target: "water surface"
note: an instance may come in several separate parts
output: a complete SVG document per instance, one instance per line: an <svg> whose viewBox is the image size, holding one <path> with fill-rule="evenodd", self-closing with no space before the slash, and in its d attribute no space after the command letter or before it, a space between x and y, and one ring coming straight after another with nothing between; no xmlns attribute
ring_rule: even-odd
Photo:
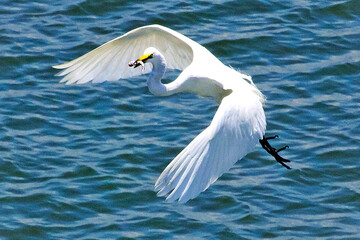
<svg viewBox="0 0 360 240"><path fill-rule="evenodd" d="M103 1L79 0L54 2L42 1L4 0L0 7L0 154L0 238L7 239L294 239L314 238L335 239L360 239L360 129L360 109L360 2L356 0L328 1L169 1ZM130 30L148 24L162 24L184 34L208 48L223 62L252 76L255 83L268 99L265 108L268 122L267 135L279 134L281 138L273 142L275 146L291 145L282 155L291 160L292 170L287 170L274 161L260 146L239 162L206 191L184 205L166 202L153 192L153 185L163 169L187 144L209 124L217 108L215 101L190 94L181 94L163 98L151 96L146 86L145 76L113 82L66 86L59 83L51 66L73 59ZM177 72L168 72L167 82L176 77Z"/></svg>

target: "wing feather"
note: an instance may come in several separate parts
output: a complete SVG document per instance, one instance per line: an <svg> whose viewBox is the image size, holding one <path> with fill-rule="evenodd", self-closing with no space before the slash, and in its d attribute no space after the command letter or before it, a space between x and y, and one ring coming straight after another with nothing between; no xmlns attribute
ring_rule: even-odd
<svg viewBox="0 0 360 240"><path fill-rule="evenodd" d="M142 55L145 49L149 47L154 47L164 54L168 68L183 70L193 61L194 56L193 52L194 46L200 46L200 45L181 34L168 28L158 25L150 25L135 29L102 45L86 54L72 61L59 65L53 67L57 69L64 69L56 76L63 76L62 82L66 82L67 84L92 82L100 82L108 80L117 80L122 78L126 78L139 75L143 73L140 68L129 68L127 63L138 58ZM145 71L148 72L153 68L147 64Z"/></svg>
<svg viewBox="0 0 360 240"><path fill-rule="evenodd" d="M191 142L188 147L185 148L167 167L163 172L159 178L155 185L155 190L158 191L158 196L164 196L175 187L172 183L178 183L189 165L189 163L200 154L207 143L205 136L203 138L201 134ZM164 184L165 181L171 184ZM191 148L191 151L188 150ZM197 146L196 147L191 146Z"/></svg>
<svg viewBox="0 0 360 240"><path fill-rule="evenodd" d="M266 126L265 117L260 99L258 95L251 93L239 93L235 91L223 99L210 125L191 142L165 169L158 179L155 185L155 189L160 196L168 195L167 200L172 201L178 200L184 202L196 197L199 193L205 190L225 172L229 170L235 163L235 162L243 157L254 148L258 141L264 134Z"/></svg>

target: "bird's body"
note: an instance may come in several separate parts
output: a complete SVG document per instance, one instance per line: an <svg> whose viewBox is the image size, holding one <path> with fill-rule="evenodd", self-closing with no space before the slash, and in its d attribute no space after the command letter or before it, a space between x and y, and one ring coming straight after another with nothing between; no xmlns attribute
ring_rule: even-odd
<svg viewBox="0 0 360 240"><path fill-rule="evenodd" d="M69 83L101 82L107 80L115 80L141 74L143 72L150 72L147 83L149 89L154 95L166 96L182 92L192 92L205 97L211 97L220 104L218 109L210 125L191 142L166 168L156 182L155 189L159 196L168 195L167 199L185 202L195 197L203 191L219 177L254 148L258 141L262 139L265 133L266 123L263 107L264 97L253 83L250 77L226 66L205 48L199 44L175 31L159 25L151 25L136 29L107 43L75 60L55 67L65 70L58 75L65 76L62 81ZM177 79L167 84L160 82L167 68L173 68L183 70ZM140 56L140 52L144 52L144 56L128 64L134 68L127 67L127 62ZM144 68L142 72L135 68L140 65Z"/></svg>

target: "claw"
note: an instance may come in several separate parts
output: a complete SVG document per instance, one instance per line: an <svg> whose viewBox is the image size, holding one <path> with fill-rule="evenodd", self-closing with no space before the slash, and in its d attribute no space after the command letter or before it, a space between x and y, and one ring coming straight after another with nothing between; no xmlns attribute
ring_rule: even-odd
<svg viewBox="0 0 360 240"><path fill-rule="evenodd" d="M274 139L279 137L280 136L276 135L272 137L263 137L263 139L259 141L264 149L275 158L275 160L281 164L283 166L288 169L292 169L283 162L290 162L290 160L285 159L280 156L279 156L278 152L285 150L287 148L289 148L289 146L287 145L279 149L276 149L271 146L267 140L270 139Z"/></svg>
<svg viewBox="0 0 360 240"><path fill-rule="evenodd" d="M282 160L280 161L285 162L292 162L290 160L286 159L285 159L281 157ZM289 168L290 170L290 167Z"/></svg>
<svg viewBox="0 0 360 240"><path fill-rule="evenodd" d="M266 137L265 140L269 140L279 138L279 136L277 135L275 135L271 137Z"/></svg>
<svg viewBox="0 0 360 240"><path fill-rule="evenodd" d="M279 152L284 150L290 147L287 145L279 149L275 149L275 152Z"/></svg>

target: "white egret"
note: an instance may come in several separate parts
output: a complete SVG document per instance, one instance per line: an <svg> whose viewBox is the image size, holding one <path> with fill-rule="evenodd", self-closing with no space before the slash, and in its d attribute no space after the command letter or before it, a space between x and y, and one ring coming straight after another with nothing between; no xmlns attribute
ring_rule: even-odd
<svg viewBox="0 0 360 240"><path fill-rule="evenodd" d="M210 125L202 132L184 149L175 157L162 173L155 184L155 189L160 197L167 195L167 200L185 202L195 197L201 192L205 190L225 172L229 170L237 161L253 150L258 141L280 163L285 167L290 168L283 162L290 162L277 154L286 147L279 149L272 148L265 137L266 120L263 108L264 97L254 84L250 76L245 75L231 68L226 66L205 48L194 41L175 31L160 25L150 25L135 29L106 43L90 52L72 61L53 67L59 69L65 69L57 76L64 76L61 82L68 84L117 80L150 72L147 82L150 92L158 96L166 96L181 92L192 92L205 97L213 97L220 105ZM163 84L161 80L167 68L183 70L177 79L168 84ZM137 67L142 65L142 71ZM143 53L142 57L138 58Z"/></svg>

